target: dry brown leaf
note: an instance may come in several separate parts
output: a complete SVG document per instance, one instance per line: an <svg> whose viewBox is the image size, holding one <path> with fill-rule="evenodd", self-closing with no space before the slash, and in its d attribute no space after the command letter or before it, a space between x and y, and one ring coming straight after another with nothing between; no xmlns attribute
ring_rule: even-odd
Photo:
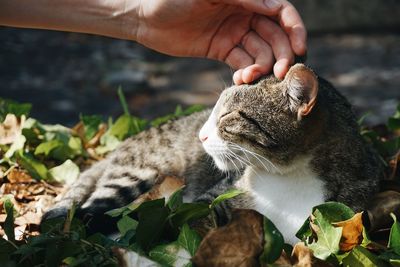
<svg viewBox="0 0 400 267"><path fill-rule="evenodd" d="M14 169L11 169L7 176L8 181L11 183L28 183L35 182L35 180L25 171L16 168L12 168Z"/></svg>
<svg viewBox="0 0 400 267"><path fill-rule="evenodd" d="M142 203L142 202L156 199L163 198L167 199L176 191L184 186L184 179L174 176L164 176L154 185L150 191L138 197L135 201L135 203Z"/></svg>
<svg viewBox="0 0 400 267"><path fill-rule="evenodd" d="M107 125L103 123L99 125L99 129L97 133L85 144L85 148L92 148L96 147L100 144L100 140L103 135L104 135L107 130Z"/></svg>
<svg viewBox="0 0 400 267"><path fill-rule="evenodd" d="M21 126L22 124L14 114L7 114L5 120L0 125L0 144L3 145L12 144L21 133Z"/></svg>
<svg viewBox="0 0 400 267"><path fill-rule="evenodd" d="M292 253L292 266L297 267L326 267L333 266L328 263L320 260L314 257L313 254L312 250L305 246L303 242L298 242L294 247Z"/></svg>
<svg viewBox="0 0 400 267"><path fill-rule="evenodd" d="M346 252L351 250L356 246L362 242L363 238L363 233L362 212L356 214L351 218L347 220L339 222L333 223L333 226L337 227L341 227L343 228L342 233L342 237L339 245L341 251Z"/></svg>
<svg viewBox="0 0 400 267"><path fill-rule="evenodd" d="M293 266L290 255L287 255L285 251L283 250L281 255L273 264L273 266L286 267L291 267ZM261 267L267 267L271 265L261 263Z"/></svg>
<svg viewBox="0 0 400 267"><path fill-rule="evenodd" d="M263 217L258 212L251 210L234 210L232 213L232 219L230 223L225 226L212 230L205 236L192 260L196 266L212 266L225 267L238 266L242 267L249 266L258 266L258 257L263 248L263 230L262 225Z"/></svg>

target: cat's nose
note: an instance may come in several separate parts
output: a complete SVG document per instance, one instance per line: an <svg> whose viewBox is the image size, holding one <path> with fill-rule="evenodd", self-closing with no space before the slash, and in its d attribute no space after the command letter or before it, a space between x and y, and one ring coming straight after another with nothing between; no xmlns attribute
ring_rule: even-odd
<svg viewBox="0 0 400 267"><path fill-rule="evenodd" d="M208 138L208 136L199 136L200 141L203 142L207 140Z"/></svg>

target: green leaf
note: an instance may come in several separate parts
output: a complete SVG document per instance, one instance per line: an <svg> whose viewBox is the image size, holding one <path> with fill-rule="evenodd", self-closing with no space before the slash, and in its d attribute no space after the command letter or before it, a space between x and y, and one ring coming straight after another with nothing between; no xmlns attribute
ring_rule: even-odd
<svg viewBox="0 0 400 267"><path fill-rule="evenodd" d="M400 255L400 224L397 220L395 215L392 213L391 212L392 219L393 217L394 222L391 228L389 238L388 244L388 248L393 249L393 250L396 254Z"/></svg>
<svg viewBox="0 0 400 267"><path fill-rule="evenodd" d="M310 220L311 219L307 218L301 227L297 232L295 235L298 238L303 241L305 241L310 237L312 236L312 231L310 225Z"/></svg>
<svg viewBox="0 0 400 267"><path fill-rule="evenodd" d="M263 220L264 242L263 252L260 256L260 261L263 263L273 263L281 256L284 245L284 239L281 233L272 222L268 218L264 217Z"/></svg>
<svg viewBox="0 0 400 267"><path fill-rule="evenodd" d="M120 116L107 132L106 134L114 136L118 138L118 140L123 140L127 137L133 135L135 132L133 123L131 115L125 114L121 116Z"/></svg>
<svg viewBox="0 0 400 267"><path fill-rule="evenodd" d="M176 241L166 245L161 245L157 246L149 252L149 257L153 260L159 263L163 266L175 267L182 266L188 267L191 266L191 256L189 252L183 248Z"/></svg>
<svg viewBox="0 0 400 267"><path fill-rule="evenodd" d="M78 179L80 172L79 167L72 161L68 159L64 163L49 170L48 173L50 178L61 183L66 183L64 184L70 185L75 181Z"/></svg>
<svg viewBox="0 0 400 267"><path fill-rule="evenodd" d="M200 111L204 110L205 106L197 104L198 105L193 105L189 107L182 112L184 116L185 115L186 116L196 112L200 112Z"/></svg>
<svg viewBox="0 0 400 267"><path fill-rule="evenodd" d="M322 204L321 204L313 208L313 212L318 209L324 218L326 220L330 223L344 221L349 219L353 217L355 214L353 210L344 204L337 202L327 202Z"/></svg>
<svg viewBox="0 0 400 267"><path fill-rule="evenodd" d="M400 129L400 104L399 104L395 113L392 117L389 118L388 123L388 128L392 130L395 130Z"/></svg>
<svg viewBox="0 0 400 267"><path fill-rule="evenodd" d="M180 246L184 248L189 252L191 256L194 256L200 244L201 240L201 238L198 233L194 230L190 229L188 225L184 224L178 237L178 242Z"/></svg>
<svg viewBox="0 0 400 267"><path fill-rule="evenodd" d="M21 150L20 149L17 153L17 157L19 161L19 162L29 173L32 177L38 180L44 179L45 181L47 178L47 169L45 165L38 161L30 154L29 153L25 153Z"/></svg>
<svg viewBox="0 0 400 267"><path fill-rule="evenodd" d="M167 205L171 211L173 211L177 209L177 208L183 204L183 188L180 188L172 194L169 198L167 202Z"/></svg>
<svg viewBox="0 0 400 267"><path fill-rule="evenodd" d="M139 222L137 227L136 238L138 244L147 252L152 246L158 242L163 232L167 218L169 214L169 209L163 205L164 206L160 206L154 205L150 208L142 206L149 202L145 202L137 209L138 213L138 220Z"/></svg>
<svg viewBox="0 0 400 267"><path fill-rule="evenodd" d="M101 155L111 151L115 150L121 142L118 138L112 135L106 134L105 134L100 138L100 142L101 146L99 146L95 149L96 153Z"/></svg>
<svg viewBox="0 0 400 267"><path fill-rule="evenodd" d="M98 115L80 115L80 119L82 122L84 126L85 139L88 140L89 140L94 137L97 132L98 132L100 124L103 122L102 117Z"/></svg>
<svg viewBox="0 0 400 267"><path fill-rule="evenodd" d="M360 246L357 246L350 252L348 256L343 259L343 266L348 267L360 266L365 267L376 267L389 266L377 258L378 257L370 252L366 249Z"/></svg>
<svg viewBox="0 0 400 267"><path fill-rule="evenodd" d="M183 114L183 110L181 105L177 105L175 109L174 115L177 117L182 116Z"/></svg>
<svg viewBox="0 0 400 267"><path fill-rule="evenodd" d="M18 117L22 116L23 115L28 116L30 111L32 107L32 105L28 103L19 104L15 102L10 102L8 105L8 113L10 113L15 115Z"/></svg>
<svg viewBox="0 0 400 267"><path fill-rule="evenodd" d="M28 116L31 109L32 105L28 103L18 103L14 101L6 99L0 98L0 121L4 120L7 114L13 114L19 117L23 115Z"/></svg>
<svg viewBox="0 0 400 267"><path fill-rule="evenodd" d="M48 156L52 150L53 150L58 147L63 146L64 144L62 141L58 140L53 140L49 141L46 141L38 145L35 150L34 155L38 155L43 154L46 156Z"/></svg>
<svg viewBox="0 0 400 267"><path fill-rule="evenodd" d="M314 256L322 260L327 259L330 255L335 254L339 252L339 244L342 234L342 228L340 227L335 228L324 216L317 208L313 213L315 217L314 223L318 228L317 236L318 240L315 242L309 245L309 248L313 250Z"/></svg>
<svg viewBox="0 0 400 267"><path fill-rule="evenodd" d="M9 260L12 253L15 252L16 248L13 244L6 240L0 237L0 264L5 262Z"/></svg>
<svg viewBox="0 0 400 267"><path fill-rule="evenodd" d="M395 130L400 129L400 118L394 118L392 117L388 119L388 124L387 124L389 129L391 130Z"/></svg>
<svg viewBox="0 0 400 267"><path fill-rule="evenodd" d="M221 195L220 195L214 199L210 205L210 207L211 209L218 205L219 204L223 201L233 198L239 195L244 193L245 192L236 189L232 189L230 190L229 190L225 193Z"/></svg>
<svg viewBox="0 0 400 267"><path fill-rule="evenodd" d="M121 86L119 86L117 91L121 105L124 111L125 116L126 115L130 115L127 102L122 90Z"/></svg>
<svg viewBox="0 0 400 267"><path fill-rule="evenodd" d="M170 223L172 227L177 229L178 228L182 226L186 223L190 223L191 221L205 217L209 215L211 210L209 209L209 205L205 203L183 203L176 211L169 216Z"/></svg>
<svg viewBox="0 0 400 267"><path fill-rule="evenodd" d="M125 215L117 222L117 226L121 236L125 235L129 230L136 230L136 229L138 225L138 221L137 221L126 215Z"/></svg>
<svg viewBox="0 0 400 267"><path fill-rule="evenodd" d="M14 225L14 211L13 204L10 199L6 198L3 203L7 216L4 223L4 231L7 236L7 239L11 242L15 242Z"/></svg>

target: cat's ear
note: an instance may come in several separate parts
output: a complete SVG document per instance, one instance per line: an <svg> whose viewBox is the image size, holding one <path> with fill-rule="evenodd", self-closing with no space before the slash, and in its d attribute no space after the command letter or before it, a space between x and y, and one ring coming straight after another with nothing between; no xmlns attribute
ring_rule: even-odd
<svg viewBox="0 0 400 267"><path fill-rule="evenodd" d="M283 82L285 86L286 92L289 102L290 108L293 112L297 112L297 116L299 120L303 117L308 115L312 110L315 105L317 99L318 89L318 81L317 77L312 70L308 68L302 64L296 64L290 68Z"/></svg>

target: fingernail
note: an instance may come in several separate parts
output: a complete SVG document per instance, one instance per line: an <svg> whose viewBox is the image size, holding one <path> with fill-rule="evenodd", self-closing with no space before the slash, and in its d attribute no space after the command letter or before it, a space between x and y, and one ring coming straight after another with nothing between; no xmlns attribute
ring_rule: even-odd
<svg viewBox="0 0 400 267"><path fill-rule="evenodd" d="M266 6L270 9L275 9L281 6L281 3L277 0L264 0L264 2L265 6Z"/></svg>

